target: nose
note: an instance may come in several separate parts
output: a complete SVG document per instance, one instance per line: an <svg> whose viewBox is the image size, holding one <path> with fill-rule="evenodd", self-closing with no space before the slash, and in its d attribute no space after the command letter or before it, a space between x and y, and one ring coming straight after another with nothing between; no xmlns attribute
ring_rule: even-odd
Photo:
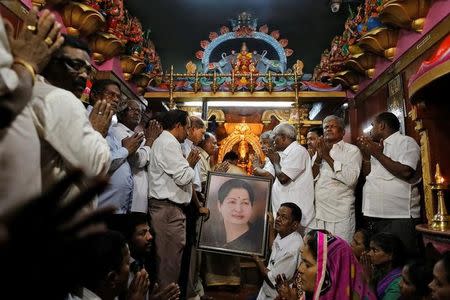
<svg viewBox="0 0 450 300"><path fill-rule="evenodd" d="M146 240L149 241L153 240L153 237L150 232L147 232L146 235Z"/></svg>

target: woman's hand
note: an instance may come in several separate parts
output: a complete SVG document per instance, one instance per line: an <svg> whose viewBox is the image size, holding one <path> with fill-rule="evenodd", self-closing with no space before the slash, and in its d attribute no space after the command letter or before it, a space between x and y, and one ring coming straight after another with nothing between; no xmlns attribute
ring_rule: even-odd
<svg viewBox="0 0 450 300"><path fill-rule="evenodd" d="M370 256L369 256L367 251L363 252L360 258L360 263L363 269L364 275L364 277L368 283L372 279L373 271L373 264L372 264Z"/></svg>
<svg viewBox="0 0 450 300"><path fill-rule="evenodd" d="M276 299L281 300L297 300L297 289L294 287L290 287L289 285L290 283L286 278L285 274L278 274L276 278L276 289L279 295Z"/></svg>

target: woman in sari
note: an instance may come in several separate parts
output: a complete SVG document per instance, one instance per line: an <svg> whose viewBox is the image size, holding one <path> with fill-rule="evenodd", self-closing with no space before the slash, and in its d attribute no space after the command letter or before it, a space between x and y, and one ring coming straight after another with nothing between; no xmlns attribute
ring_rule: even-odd
<svg viewBox="0 0 450 300"><path fill-rule="evenodd" d="M366 267L366 274L374 287L376 287L377 298L383 300L394 300L400 298L400 288L399 284L401 280L402 268L403 268L406 257L404 246L401 240L397 236L390 233L379 233L371 237L370 242L370 250L367 254L372 267Z"/></svg>
<svg viewBox="0 0 450 300"><path fill-rule="evenodd" d="M286 281L283 275L277 277L277 290L279 294L278 300L295 300L299 299L342 300L348 299L353 300L359 299L368 300L376 299L374 293L370 290L368 285L364 280L362 274L362 268L353 254L352 250L348 243L340 238L321 231L313 230L308 233L305 239L305 246L301 251L302 261L299 267L292 287L289 287L289 282Z"/></svg>

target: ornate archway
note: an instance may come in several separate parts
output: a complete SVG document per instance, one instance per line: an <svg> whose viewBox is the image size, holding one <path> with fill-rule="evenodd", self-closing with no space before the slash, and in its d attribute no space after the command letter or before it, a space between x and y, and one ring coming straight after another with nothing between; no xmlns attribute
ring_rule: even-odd
<svg viewBox="0 0 450 300"><path fill-rule="evenodd" d="M243 141L247 142L251 145L254 150L256 155L262 159L264 157L259 140L259 136L262 130L263 126L262 124L250 124L242 123L234 124L226 123L225 126L227 130L228 136L220 142L219 152L218 157L218 162L222 162L224 155L228 152L232 150L234 145Z"/></svg>

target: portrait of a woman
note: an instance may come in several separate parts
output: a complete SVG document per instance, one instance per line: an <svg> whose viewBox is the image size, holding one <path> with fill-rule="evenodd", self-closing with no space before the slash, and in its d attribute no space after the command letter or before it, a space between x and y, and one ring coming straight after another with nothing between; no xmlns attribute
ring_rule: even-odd
<svg viewBox="0 0 450 300"><path fill-rule="evenodd" d="M253 186L246 181L241 179L234 178L226 181L218 188L216 204L209 203L210 207L216 205L211 211L211 217L203 232L200 240L202 245L240 251L256 253L261 251L264 232L264 218L260 216L255 218L255 192Z"/></svg>

